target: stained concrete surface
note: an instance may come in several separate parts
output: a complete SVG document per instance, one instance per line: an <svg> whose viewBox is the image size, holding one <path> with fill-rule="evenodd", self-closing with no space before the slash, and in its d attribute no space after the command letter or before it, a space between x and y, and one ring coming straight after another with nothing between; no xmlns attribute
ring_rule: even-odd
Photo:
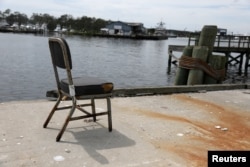
<svg viewBox="0 0 250 167"><path fill-rule="evenodd" d="M56 142L56 136L64 121L68 111L57 111L46 129L45 130L42 126L50 110L55 102L46 100L25 101L5 102L0 104L0 167L7 167L25 166L50 167L58 166L63 167L85 167L106 166L123 167L146 166L196 167L207 166L207 150L250 150L250 90L246 89L240 90L220 91L197 93L188 93L167 95L151 96L129 97L117 97L112 99L113 132L108 132L107 125L107 116L98 117L97 124L90 119L81 120L70 122L60 142ZM104 100L98 100L96 105L97 111L101 111L106 108ZM65 107L70 104L70 101L65 101L60 104ZM81 114L77 110L76 115Z"/></svg>

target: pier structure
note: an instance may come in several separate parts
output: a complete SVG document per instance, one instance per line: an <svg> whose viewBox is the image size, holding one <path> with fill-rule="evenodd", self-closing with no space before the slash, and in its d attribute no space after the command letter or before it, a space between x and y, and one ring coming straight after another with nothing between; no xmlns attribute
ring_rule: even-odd
<svg viewBox="0 0 250 167"><path fill-rule="evenodd" d="M215 54L219 54L223 56L226 56L227 60L226 65L226 69L230 66L238 66L238 75L242 75L243 70L246 77L248 74L248 67L250 67L250 36L242 36L226 35L222 35L224 36L217 35L216 38L213 49L213 53ZM169 45L168 48L168 53L169 57L168 58L168 62L167 73L170 74L172 64L176 64L176 57L174 56L174 52L183 52L183 50L186 46L182 45ZM197 46L199 35L190 35L187 46L192 46L190 45Z"/></svg>

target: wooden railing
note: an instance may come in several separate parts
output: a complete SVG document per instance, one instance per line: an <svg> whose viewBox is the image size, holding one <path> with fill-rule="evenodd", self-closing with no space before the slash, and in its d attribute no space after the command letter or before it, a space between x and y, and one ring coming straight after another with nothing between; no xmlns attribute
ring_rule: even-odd
<svg viewBox="0 0 250 167"><path fill-rule="evenodd" d="M214 46L217 47L225 47L232 48L230 47L245 48L250 49L250 36L242 36L226 35L222 36L217 34ZM198 44L199 34L194 34L196 35L191 35L189 36L188 45L196 45Z"/></svg>

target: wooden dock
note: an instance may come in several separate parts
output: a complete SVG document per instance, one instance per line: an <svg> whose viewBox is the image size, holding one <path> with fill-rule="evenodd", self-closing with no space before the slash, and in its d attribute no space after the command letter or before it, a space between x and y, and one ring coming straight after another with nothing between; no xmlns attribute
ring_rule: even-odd
<svg viewBox="0 0 250 167"><path fill-rule="evenodd" d="M238 75L242 75L243 70L246 77L248 74L248 67L250 67L250 36L217 36L216 39L213 50L213 54L221 54L227 57L226 69L227 69L229 65L238 66ZM169 57L168 60L168 66L167 73L170 74L171 70L171 66L177 60L173 61L173 52L182 52L183 50L186 46L176 45L169 45L168 50ZM188 42L187 46L191 46L192 45L196 46L199 38L199 34L195 36L190 36Z"/></svg>

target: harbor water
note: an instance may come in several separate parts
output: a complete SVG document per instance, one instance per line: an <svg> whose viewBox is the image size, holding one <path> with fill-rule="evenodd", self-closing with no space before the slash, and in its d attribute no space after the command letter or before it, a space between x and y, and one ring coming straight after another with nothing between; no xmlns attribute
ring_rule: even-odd
<svg viewBox="0 0 250 167"><path fill-rule="evenodd" d="M114 83L115 88L160 87L173 85L176 69L173 65L171 75L167 75L168 45L187 45L188 38L170 38L167 40L139 40L123 39L105 38L78 36L69 36L63 35L69 45L71 52L73 64L73 76L77 76L88 75L97 77L108 80ZM56 89L56 84L53 71L48 44L48 36L42 36L31 34L0 33L0 63L1 61L0 69L1 73L0 78L0 102L18 100L44 99L48 90Z"/></svg>

